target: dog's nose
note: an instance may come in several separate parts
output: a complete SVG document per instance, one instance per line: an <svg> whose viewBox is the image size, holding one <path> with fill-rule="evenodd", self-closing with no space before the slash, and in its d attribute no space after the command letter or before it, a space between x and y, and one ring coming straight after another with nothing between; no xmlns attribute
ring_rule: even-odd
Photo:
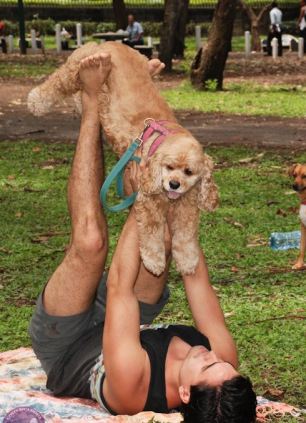
<svg viewBox="0 0 306 423"><path fill-rule="evenodd" d="M293 184L292 186L293 190L298 191L299 191L299 187L298 184Z"/></svg>
<svg viewBox="0 0 306 423"><path fill-rule="evenodd" d="M169 183L170 188L174 190L178 189L180 187L180 183L177 181L173 180L172 179Z"/></svg>

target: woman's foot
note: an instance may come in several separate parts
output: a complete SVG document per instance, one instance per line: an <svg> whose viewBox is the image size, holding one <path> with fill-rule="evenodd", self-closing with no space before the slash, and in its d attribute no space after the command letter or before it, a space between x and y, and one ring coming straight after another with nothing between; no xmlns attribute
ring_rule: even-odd
<svg viewBox="0 0 306 423"><path fill-rule="evenodd" d="M102 52L87 57L82 60L81 59L79 73L80 81L82 85L82 91L86 93L90 97L97 97L98 93L105 82L111 69L111 57L109 53Z"/></svg>
<svg viewBox="0 0 306 423"><path fill-rule="evenodd" d="M165 68L165 64L163 63L158 59L152 59L148 61L148 66L149 72L152 77L157 75Z"/></svg>

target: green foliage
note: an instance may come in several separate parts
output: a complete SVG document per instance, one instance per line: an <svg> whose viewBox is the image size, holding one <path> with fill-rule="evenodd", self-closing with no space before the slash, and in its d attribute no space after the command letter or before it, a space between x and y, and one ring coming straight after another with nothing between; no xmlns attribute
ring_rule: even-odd
<svg viewBox="0 0 306 423"><path fill-rule="evenodd" d="M215 92L217 89L218 82L217 79L210 79L206 81L205 82L205 88L207 91L211 91Z"/></svg>
<svg viewBox="0 0 306 423"><path fill-rule="evenodd" d="M268 388L276 388L285 392L284 401L301 406L305 401L302 370L305 366L303 323L303 305L305 290L305 273L291 271L291 265L298 253L297 249L284 252L273 252L266 243L271 231L291 231L299 228L298 214L294 209L298 204L295 194L291 195L291 182L286 173L287 166L297 161L306 162L306 154L274 153L243 148L215 148L208 149L216 164L215 178L220 189L221 203L216 212L202 214L200 228L200 241L206 256L212 282L217 292L227 317L227 322L238 344L242 372L252 377L258 394L264 394ZM29 345L27 327L36 297L63 257L65 247L69 241L70 223L65 199L67 178L75 146L68 144L22 141L15 143L10 141L0 143L0 191L1 213L0 252L0 350ZM159 321L192 323L180 276L172 267L169 279L172 294L170 302L160 317ZM110 237L110 258L127 213L108 214ZM108 172L114 162L114 156L107 150L106 159ZM292 419L279 419L283 423L293 421Z"/></svg>
<svg viewBox="0 0 306 423"><path fill-rule="evenodd" d="M39 7L49 6L68 7L112 7L112 0L40 0L24 0L24 5L39 5ZM159 8L164 6L164 0L125 0L125 4L130 7L157 7ZM194 7L213 8L217 5L217 0L190 0L189 7ZM271 3L271 0L246 0L246 4L247 3L254 7L258 8ZM278 3L283 7L289 7L296 4L296 0L279 0ZM14 5L17 3L16 0L0 0L0 5Z"/></svg>

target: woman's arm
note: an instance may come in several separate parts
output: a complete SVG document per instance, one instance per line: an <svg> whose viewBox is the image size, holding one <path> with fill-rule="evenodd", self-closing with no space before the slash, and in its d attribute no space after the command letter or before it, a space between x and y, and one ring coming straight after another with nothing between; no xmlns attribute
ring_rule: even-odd
<svg viewBox="0 0 306 423"><path fill-rule="evenodd" d="M103 386L103 392L107 402L117 412L134 413L139 411L139 394L143 386L147 356L140 343L140 326L139 305L134 290L134 285L139 271L140 261L137 225L133 212L131 212L121 233L111 265L107 282L107 292L106 313L103 336L103 352L106 376Z"/></svg>
<svg viewBox="0 0 306 423"><path fill-rule="evenodd" d="M200 332L207 336L210 342L212 350L222 359L231 363L234 367L238 366L237 350L233 339L226 325L223 313L216 295L209 281L209 277L207 267L203 253L201 251L198 265L194 274L183 276L187 299L197 328Z"/></svg>

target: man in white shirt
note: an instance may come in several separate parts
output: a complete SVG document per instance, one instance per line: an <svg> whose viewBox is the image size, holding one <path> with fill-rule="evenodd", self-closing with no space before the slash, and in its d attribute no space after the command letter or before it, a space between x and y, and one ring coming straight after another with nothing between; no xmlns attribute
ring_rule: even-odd
<svg viewBox="0 0 306 423"><path fill-rule="evenodd" d="M271 5L270 16L270 24L268 37L267 44L267 52L269 56L272 56L272 49L271 42L273 38L277 38L278 42L278 56L282 56L282 12L278 7L277 1L273 1Z"/></svg>
<svg viewBox="0 0 306 423"><path fill-rule="evenodd" d="M300 14L298 19L298 23L300 32L300 36L304 39L304 52L306 52L306 0L302 0L301 2L300 9Z"/></svg>
<svg viewBox="0 0 306 423"><path fill-rule="evenodd" d="M143 37L143 30L142 26L139 22L135 21L135 19L134 15L130 14L128 16L128 25L126 29L126 30L129 34L129 38L124 40L123 42L131 47L133 47L136 45L142 45L144 44Z"/></svg>

